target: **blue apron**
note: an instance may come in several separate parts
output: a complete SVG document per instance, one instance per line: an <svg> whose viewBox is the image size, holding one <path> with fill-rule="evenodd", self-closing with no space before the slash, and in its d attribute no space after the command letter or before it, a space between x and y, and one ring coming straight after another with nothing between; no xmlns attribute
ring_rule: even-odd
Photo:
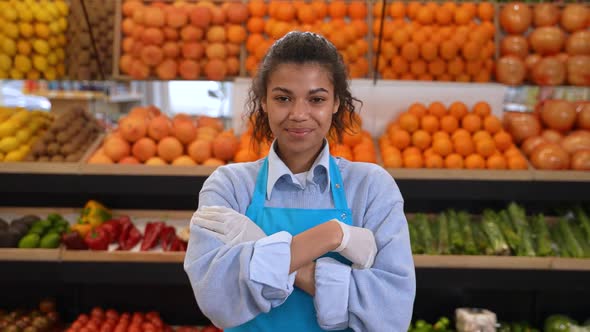
<svg viewBox="0 0 590 332"><path fill-rule="evenodd" d="M340 172L333 157L330 157L330 187L335 207L331 209L311 209L277 208L265 207L266 192L268 172L268 162L266 158L258 175L252 201L246 212L247 216L252 220L268 235L281 231L286 231L294 236L308 229L332 219L337 219L347 224L352 225L352 214L347 204ZM234 328L224 330L228 332L281 331L305 332L324 331L318 324L312 296L296 287L284 303L268 312L260 314L252 320ZM349 265L352 263L336 253L329 253L323 256L329 256ZM350 328L344 331L352 331Z"/></svg>

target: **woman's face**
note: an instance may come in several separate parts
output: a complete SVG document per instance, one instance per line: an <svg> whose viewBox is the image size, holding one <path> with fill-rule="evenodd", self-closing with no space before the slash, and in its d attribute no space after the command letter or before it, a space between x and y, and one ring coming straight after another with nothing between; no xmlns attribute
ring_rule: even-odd
<svg viewBox="0 0 590 332"><path fill-rule="evenodd" d="M267 95L262 104L263 110L267 113L270 127L277 142L282 156L290 156L294 154L312 156L318 153L330 128L333 114L337 112L339 104L334 97L334 87L330 80L330 74L321 65L312 63L306 64L285 63L280 65L270 74L266 90Z"/></svg>

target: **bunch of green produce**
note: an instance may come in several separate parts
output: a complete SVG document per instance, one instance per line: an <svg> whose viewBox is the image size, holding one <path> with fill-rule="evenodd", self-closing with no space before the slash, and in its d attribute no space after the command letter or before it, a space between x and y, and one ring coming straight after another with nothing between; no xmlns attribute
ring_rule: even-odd
<svg viewBox="0 0 590 332"><path fill-rule="evenodd" d="M500 325L498 329L497 328L497 332L539 332L539 330L530 326L528 322L514 322L510 323L506 322L500 322L499 325Z"/></svg>
<svg viewBox="0 0 590 332"><path fill-rule="evenodd" d="M587 319L585 323L581 325L570 317L563 315L553 315L548 317L545 321L544 328L544 332L590 332L590 319Z"/></svg>
<svg viewBox="0 0 590 332"><path fill-rule="evenodd" d="M46 219L41 219L34 222L26 235L19 240L18 245L19 248L44 248L48 249L57 248L61 242L61 235L69 230L69 222L60 215L55 213L53 213L48 215Z"/></svg>
<svg viewBox="0 0 590 332"><path fill-rule="evenodd" d="M409 326L408 332L431 332L435 331L440 332L452 332L453 330L451 326L450 320L446 317L441 317L433 324L428 323L424 320L419 320Z"/></svg>

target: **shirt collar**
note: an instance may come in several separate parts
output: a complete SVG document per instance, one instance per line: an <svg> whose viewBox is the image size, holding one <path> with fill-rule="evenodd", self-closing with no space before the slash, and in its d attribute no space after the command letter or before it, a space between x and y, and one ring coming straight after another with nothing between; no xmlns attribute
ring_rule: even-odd
<svg viewBox="0 0 590 332"><path fill-rule="evenodd" d="M322 192L330 186L330 179L329 166L330 158L329 145L327 139L324 139L324 146L320 153L312 165L307 175L307 182L314 182L320 185ZM267 199L270 199L272 191L276 183L282 176L286 175L290 176L292 181L296 182L295 176L293 174L277 154L275 150L276 144L276 139L271 146L268 156ZM321 183L317 183L314 179L316 175L318 167L323 167L325 171L325 177L326 181L325 184Z"/></svg>

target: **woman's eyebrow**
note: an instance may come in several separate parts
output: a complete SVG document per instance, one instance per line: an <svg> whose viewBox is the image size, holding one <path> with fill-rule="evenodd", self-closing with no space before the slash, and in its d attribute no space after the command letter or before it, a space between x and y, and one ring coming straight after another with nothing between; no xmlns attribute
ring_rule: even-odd
<svg viewBox="0 0 590 332"><path fill-rule="evenodd" d="M286 88L280 87L275 87L270 91L278 91L288 94L293 94L292 91Z"/></svg>
<svg viewBox="0 0 590 332"><path fill-rule="evenodd" d="M322 92L329 93L327 89L323 88L315 88L317 89L313 89L309 90L308 94L314 94L320 92Z"/></svg>

